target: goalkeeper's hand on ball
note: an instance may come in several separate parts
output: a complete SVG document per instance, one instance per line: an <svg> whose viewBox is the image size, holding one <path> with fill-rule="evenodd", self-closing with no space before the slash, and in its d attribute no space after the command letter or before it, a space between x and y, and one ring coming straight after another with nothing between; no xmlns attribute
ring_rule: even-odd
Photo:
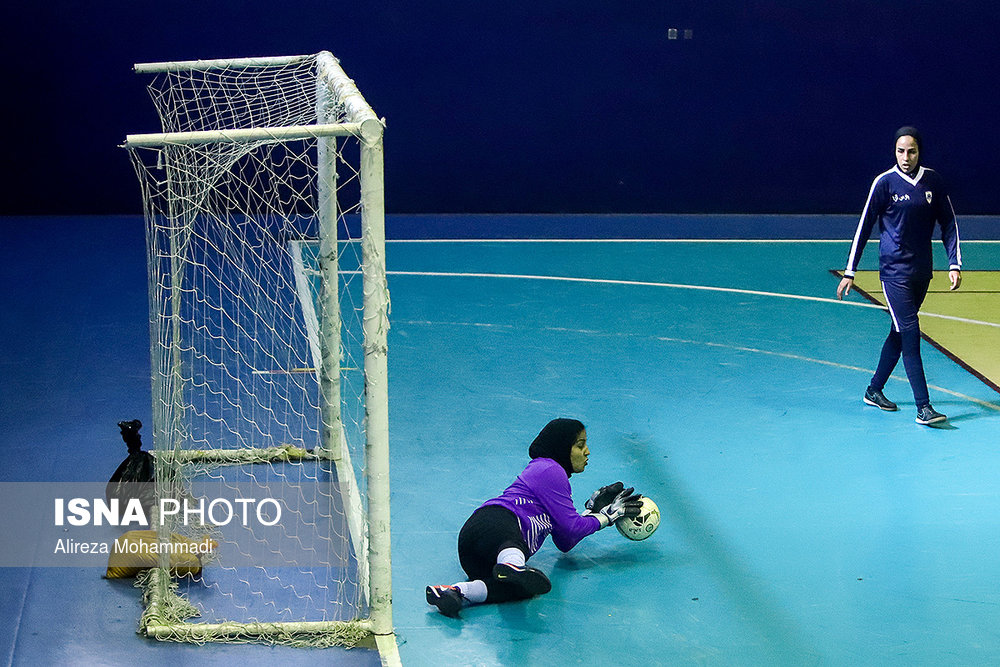
<svg viewBox="0 0 1000 667"><path fill-rule="evenodd" d="M625 490L622 482L618 481L610 485L603 486L592 494L589 499L585 502L585 509L593 513L597 513L605 507L613 502L615 498ZM626 491L626 495L631 495L634 489L630 488Z"/></svg>
<svg viewBox="0 0 1000 667"><path fill-rule="evenodd" d="M597 517L601 524L601 528L604 528L624 517L634 517L640 514L642 505L641 500L642 495L633 493L634 489L630 488L622 491L608 504L598 511L587 511L593 516Z"/></svg>

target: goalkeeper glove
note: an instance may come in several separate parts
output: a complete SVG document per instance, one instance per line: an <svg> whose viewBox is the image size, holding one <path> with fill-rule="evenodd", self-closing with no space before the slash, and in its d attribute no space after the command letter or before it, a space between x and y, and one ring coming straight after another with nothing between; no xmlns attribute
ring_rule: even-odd
<svg viewBox="0 0 1000 667"><path fill-rule="evenodd" d="M587 514L594 516L599 520L602 528L607 527L623 517L634 517L640 514L642 505L641 500L641 494L632 494L632 489L621 491L607 506L596 512L588 510Z"/></svg>
<svg viewBox="0 0 1000 667"><path fill-rule="evenodd" d="M619 481L610 485L602 486L599 490L595 491L585 503L585 509L593 513L598 512L612 502L624 489L623 482ZM634 489L630 487L625 495L630 495Z"/></svg>

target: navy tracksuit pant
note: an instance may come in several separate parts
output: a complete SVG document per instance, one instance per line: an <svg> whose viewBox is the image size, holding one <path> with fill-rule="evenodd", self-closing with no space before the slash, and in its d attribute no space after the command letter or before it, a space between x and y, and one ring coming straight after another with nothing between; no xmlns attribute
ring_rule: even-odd
<svg viewBox="0 0 1000 667"><path fill-rule="evenodd" d="M882 284L892 322L890 331L883 345L878 365L870 385L872 389L881 391L902 355L905 371L913 392L915 402L918 409L929 404L929 396L920 353L920 332L917 314L928 290L930 279L909 277L899 280L883 280Z"/></svg>

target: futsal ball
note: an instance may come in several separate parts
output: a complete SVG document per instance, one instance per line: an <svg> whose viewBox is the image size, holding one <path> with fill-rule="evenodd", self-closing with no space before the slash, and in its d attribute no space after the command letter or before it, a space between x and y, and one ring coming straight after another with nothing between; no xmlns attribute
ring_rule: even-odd
<svg viewBox="0 0 1000 667"><path fill-rule="evenodd" d="M633 517L624 517L618 520L615 524L620 533L629 539L637 541L646 539L655 532L660 522L660 512L655 502L645 496L641 498L642 505L639 516Z"/></svg>

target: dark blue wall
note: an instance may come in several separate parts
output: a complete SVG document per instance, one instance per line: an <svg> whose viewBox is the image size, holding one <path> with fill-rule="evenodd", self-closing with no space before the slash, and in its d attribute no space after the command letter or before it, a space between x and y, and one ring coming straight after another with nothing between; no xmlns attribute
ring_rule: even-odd
<svg viewBox="0 0 1000 667"><path fill-rule="evenodd" d="M995 1L894 0L883 2L580 0L574 2L334 1L68 2L7 2L3 45L6 95L2 113L5 141L3 214L139 212L138 188L124 151L116 147L127 133L158 130L142 77L130 73L133 62L333 51L387 124L387 205L390 212L745 212L850 213L859 210L873 176L891 164L891 135L900 124L914 123L924 131L926 161L951 181L958 213L1000 213L994 176L1000 137L1000 57L995 43L1000 11ZM679 39L668 40L668 28L679 28Z"/></svg>

